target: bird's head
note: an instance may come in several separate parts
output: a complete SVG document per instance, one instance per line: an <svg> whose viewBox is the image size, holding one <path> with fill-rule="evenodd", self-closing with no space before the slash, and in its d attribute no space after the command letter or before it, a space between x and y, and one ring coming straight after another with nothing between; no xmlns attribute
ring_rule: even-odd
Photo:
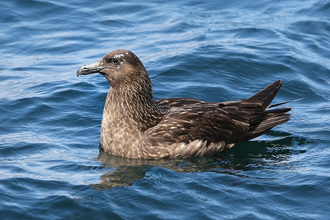
<svg viewBox="0 0 330 220"><path fill-rule="evenodd" d="M99 61L89 64L81 66L77 71L77 76L90 74L95 73L99 73L103 75L110 83L111 87L116 88L125 87L129 86L130 87L151 87L150 79L147 72L142 63L136 55L130 51L122 49L118 49L109 53L102 57Z"/></svg>

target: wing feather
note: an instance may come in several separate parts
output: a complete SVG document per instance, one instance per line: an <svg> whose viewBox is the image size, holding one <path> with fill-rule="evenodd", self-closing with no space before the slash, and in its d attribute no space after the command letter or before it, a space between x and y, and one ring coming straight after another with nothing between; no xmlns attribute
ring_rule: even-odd
<svg viewBox="0 0 330 220"><path fill-rule="evenodd" d="M248 131L249 127L248 118L242 108L219 108L218 103L212 104L208 103L206 104L197 104L171 108L166 114L159 124L147 130L145 134L151 138L157 139L157 142L164 142L168 144L175 143L189 143L196 140L202 140L215 143L222 141L228 142L232 142L235 140L243 138Z"/></svg>

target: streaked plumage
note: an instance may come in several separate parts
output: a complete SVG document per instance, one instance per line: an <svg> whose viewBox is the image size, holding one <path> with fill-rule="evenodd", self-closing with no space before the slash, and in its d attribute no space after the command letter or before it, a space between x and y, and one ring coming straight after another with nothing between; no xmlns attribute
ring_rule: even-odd
<svg viewBox="0 0 330 220"><path fill-rule="evenodd" d="M153 100L152 95L152 86L147 72L138 57L128 50L116 50L105 55L100 61L87 65L81 66L77 71L77 75L85 75L93 73L100 73L110 82L110 89L105 102L101 128L101 146L105 152L119 156L134 158L145 158L149 159L164 158L173 158L177 157L186 158L208 156L212 156L227 150L235 145L261 135L276 126L286 122L290 119L290 114L285 114L292 109L288 107L273 109L277 105L270 105L282 85L281 80L276 81L261 91L248 99L228 102L208 102L187 98L168 98Z"/></svg>

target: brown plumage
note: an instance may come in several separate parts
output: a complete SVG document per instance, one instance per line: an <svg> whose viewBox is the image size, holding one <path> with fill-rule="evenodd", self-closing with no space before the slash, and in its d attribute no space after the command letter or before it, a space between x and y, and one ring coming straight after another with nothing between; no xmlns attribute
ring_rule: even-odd
<svg viewBox="0 0 330 220"><path fill-rule="evenodd" d="M81 66L77 71L77 75L85 75L93 73L100 73L110 82L110 89L105 102L101 128L101 146L105 152L123 157L152 159L161 158L173 158L177 157L186 158L208 156L212 156L227 150L237 144L259 136L276 126L286 122L290 119L290 114L285 114L291 109L287 107L273 109L269 109L278 105L270 105L282 85L282 81L278 80L248 99L224 102L208 102L187 98L168 98L153 100L151 81L146 70L138 57L128 50L116 50L105 55L100 61L87 65Z"/></svg>

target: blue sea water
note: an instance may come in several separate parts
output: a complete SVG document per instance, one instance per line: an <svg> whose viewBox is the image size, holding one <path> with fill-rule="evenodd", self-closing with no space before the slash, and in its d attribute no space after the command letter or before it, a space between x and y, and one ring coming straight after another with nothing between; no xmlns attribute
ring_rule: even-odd
<svg viewBox="0 0 330 220"><path fill-rule="evenodd" d="M101 1L1 0L0 5L0 59L0 219L330 219L330 2L321 0L261 1L197 1L193 0L173 1ZM209 101L223 101L247 98L274 81L282 79L284 84L274 101L280 102L302 98L306 99L286 104L292 108L291 120L256 139L236 146L218 157L168 160L134 160L112 156L99 151L99 138L103 107L109 84L101 75L92 75L76 78L76 71L79 66L99 60L104 54L119 48L131 50L140 58L148 71L153 84L154 98L173 97L189 97Z"/></svg>

